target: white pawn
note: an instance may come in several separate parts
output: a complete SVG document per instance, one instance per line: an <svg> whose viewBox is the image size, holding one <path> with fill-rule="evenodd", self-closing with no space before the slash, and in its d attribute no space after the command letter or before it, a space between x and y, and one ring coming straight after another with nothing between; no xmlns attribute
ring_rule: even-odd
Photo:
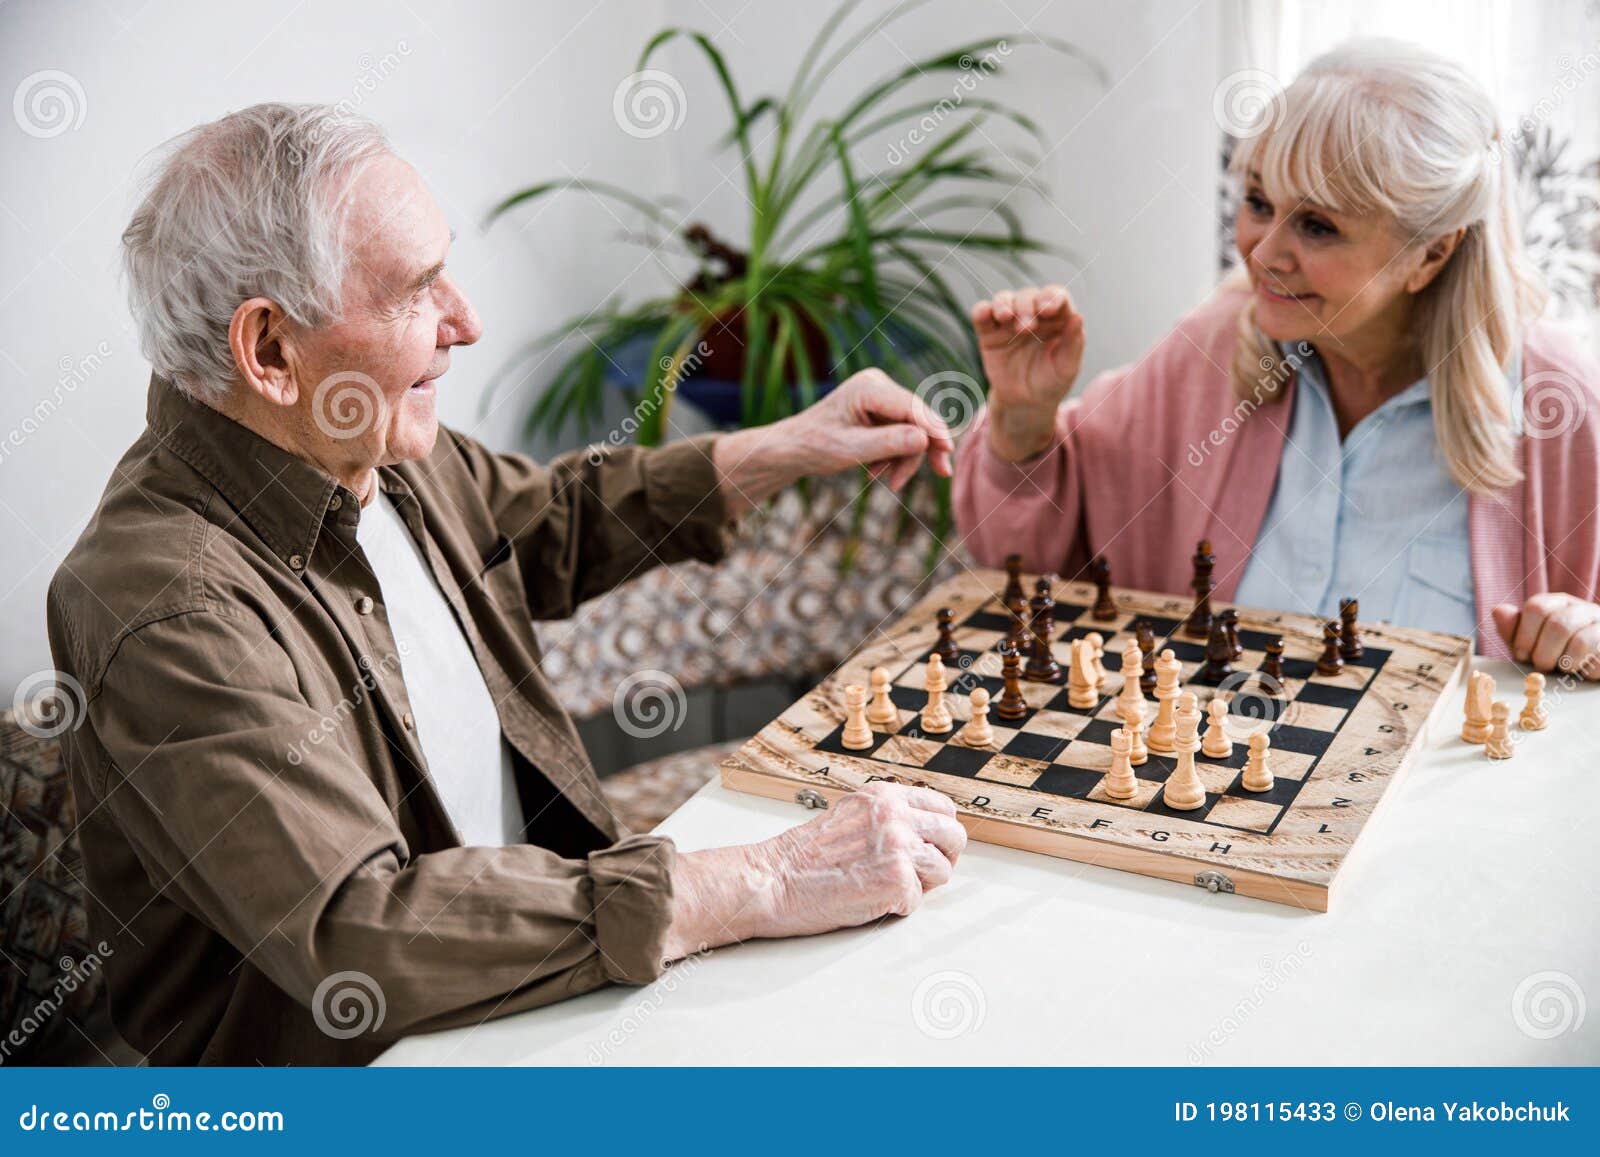
<svg viewBox="0 0 1600 1157"><path fill-rule="evenodd" d="M1273 788L1275 781L1269 762L1270 739L1268 733L1263 731L1251 735L1248 741L1249 753L1241 780L1241 786L1244 790L1254 792L1266 792Z"/></svg>
<svg viewBox="0 0 1600 1157"><path fill-rule="evenodd" d="M1116 800L1130 800L1137 794L1137 780L1130 761L1131 739L1126 729L1118 728L1111 733L1112 764L1104 784L1104 792L1107 797Z"/></svg>
<svg viewBox="0 0 1600 1157"><path fill-rule="evenodd" d="M1490 732L1485 744L1486 756L1492 760L1510 759L1515 752L1509 733L1509 720L1510 708L1508 703L1502 700L1494 700L1491 706L1491 721Z"/></svg>
<svg viewBox="0 0 1600 1157"><path fill-rule="evenodd" d="M1212 699L1208 705L1208 722L1201 749L1203 754L1212 759L1228 759L1232 754L1232 742L1226 731L1226 720L1228 713L1228 704L1219 697Z"/></svg>
<svg viewBox="0 0 1600 1157"><path fill-rule="evenodd" d="M1537 672L1531 672L1525 678L1525 703L1519 716L1519 726L1526 731L1544 730L1548 724L1548 714L1542 703L1545 685L1545 676Z"/></svg>
<svg viewBox="0 0 1600 1157"><path fill-rule="evenodd" d="M928 658L925 686L927 701L922 713L922 730L928 733L941 734L950 732L953 727L953 719L944 699L946 684L942 659L936 652Z"/></svg>
<svg viewBox="0 0 1600 1157"><path fill-rule="evenodd" d="M869 726L866 713L867 689L861 684L849 684L845 688L846 719L840 741L846 749L859 750L870 748L874 741L874 736Z"/></svg>
<svg viewBox="0 0 1600 1157"><path fill-rule="evenodd" d="M988 720L990 708L990 693L984 688L978 687L971 692L969 699L971 710L971 718L964 731L965 742L973 746L986 746L994 742L994 731Z"/></svg>
<svg viewBox="0 0 1600 1157"><path fill-rule="evenodd" d="M866 715L869 723L881 726L896 726L899 721L899 715L891 697L891 678L887 668L878 667L871 670L872 699Z"/></svg>

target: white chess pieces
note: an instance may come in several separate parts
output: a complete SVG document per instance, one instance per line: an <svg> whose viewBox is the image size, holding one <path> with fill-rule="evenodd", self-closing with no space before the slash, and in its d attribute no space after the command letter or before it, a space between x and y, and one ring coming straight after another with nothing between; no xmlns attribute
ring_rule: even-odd
<svg viewBox="0 0 1600 1157"><path fill-rule="evenodd" d="M1205 790L1196 768L1194 755L1200 747L1198 731L1201 716L1194 693L1185 691L1180 694L1174 718L1176 731L1175 741L1178 757L1175 769L1166 782L1163 791L1163 803L1176 810L1196 810L1205 803Z"/></svg>
<svg viewBox="0 0 1600 1157"><path fill-rule="evenodd" d="M994 741L994 732L992 726L988 721L990 706L990 694L984 687L977 687L970 693L971 717L964 731L965 742L974 746L986 746Z"/></svg>
<svg viewBox="0 0 1600 1157"><path fill-rule="evenodd" d="M1181 665L1170 648L1162 651L1155 664L1157 683L1155 692L1158 702L1158 712L1155 720L1151 725L1146 740L1149 751L1160 754L1172 754L1177 751L1174 706L1179 693L1179 679L1181 675Z"/></svg>
<svg viewBox="0 0 1600 1157"><path fill-rule="evenodd" d="M1130 800L1137 794L1137 780L1130 761L1131 738L1124 728L1116 728L1111 735L1112 763L1109 773L1103 783L1104 794L1114 800Z"/></svg>
<svg viewBox="0 0 1600 1157"><path fill-rule="evenodd" d="M1148 756L1143 737L1144 723L1144 698L1139 686L1139 675L1142 670L1142 653L1136 641L1129 641L1122 654L1123 684L1116 703L1117 713L1129 735L1130 743L1130 763L1136 767L1147 763Z"/></svg>
<svg viewBox="0 0 1600 1157"><path fill-rule="evenodd" d="M1085 639L1076 639L1071 642L1068 676L1068 703L1072 708L1085 709L1094 707L1098 699L1098 690L1094 667L1092 645Z"/></svg>
<svg viewBox="0 0 1600 1157"><path fill-rule="evenodd" d="M875 740L869 725L866 711L867 688L860 684L849 684L844 688L846 717L840 741L846 749L859 750L870 748Z"/></svg>
<svg viewBox="0 0 1600 1157"><path fill-rule="evenodd" d="M1489 737L1491 704L1495 688L1493 677L1486 672L1472 671L1469 675L1465 706L1465 720L1461 733L1462 741L1482 745Z"/></svg>
<svg viewBox="0 0 1600 1157"><path fill-rule="evenodd" d="M1102 692L1108 677L1108 673L1103 665L1104 643L1104 636L1098 632L1088 632L1084 640L1090 651L1091 667L1094 674L1095 688L1097 695Z"/></svg>
<svg viewBox="0 0 1600 1157"><path fill-rule="evenodd" d="M1244 790L1252 792L1266 792L1273 788L1275 780L1269 764L1270 739L1267 732L1263 731L1252 734L1248 741L1249 753L1241 780L1241 786Z"/></svg>
<svg viewBox="0 0 1600 1157"><path fill-rule="evenodd" d="M1544 730L1548 725L1548 714L1543 705L1543 696L1546 679L1542 673L1532 672L1525 677L1525 702L1519 717L1519 725L1522 730L1529 731Z"/></svg>
<svg viewBox="0 0 1600 1157"><path fill-rule="evenodd" d="M1202 753L1211 759L1226 759L1232 755L1233 744L1226 731L1226 719L1229 712L1228 703L1218 697L1211 700L1208 705L1208 722L1201 748Z"/></svg>
<svg viewBox="0 0 1600 1157"><path fill-rule="evenodd" d="M921 728L925 733L942 734L950 732L953 727L953 719L944 699L946 687L946 682L942 658L937 654L931 654L927 662L925 685L927 699L921 715Z"/></svg>
<svg viewBox="0 0 1600 1157"><path fill-rule="evenodd" d="M887 668L877 667L872 670L870 676L872 691L872 699L867 711L867 719L870 724L893 727L899 723L898 711L891 698L891 678Z"/></svg>
<svg viewBox="0 0 1600 1157"><path fill-rule="evenodd" d="M1504 700L1494 700L1491 705L1491 724L1490 733L1485 744L1485 751L1488 758L1492 760L1510 759L1513 755L1514 750L1509 731L1510 705Z"/></svg>

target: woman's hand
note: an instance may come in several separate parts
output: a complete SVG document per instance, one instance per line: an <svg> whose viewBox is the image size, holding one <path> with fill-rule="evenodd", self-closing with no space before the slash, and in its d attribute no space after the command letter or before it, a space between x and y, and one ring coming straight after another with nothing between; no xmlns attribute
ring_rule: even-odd
<svg viewBox="0 0 1600 1157"><path fill-rule="evenodd" d="M989 387L989 435L991 447L1005 460L1016 461L1033 456L1048 447L1054 435L1056 411L1072 387L1080 368L1085 341L1083 323L1064 286L1050 286L1001 292L973 307L972 318Z"/></svg>
<svg viewBox="0 0 1600 1157"><path fill-rule="evenodd" d="M1532 596L1519 608L1512 603L1493 607L1492 613L1496 629L1511 649L1516 661L1546 672L1575 673L1587 680L1600 680L1600 606L1567 594L1549 592Z"/></svg>

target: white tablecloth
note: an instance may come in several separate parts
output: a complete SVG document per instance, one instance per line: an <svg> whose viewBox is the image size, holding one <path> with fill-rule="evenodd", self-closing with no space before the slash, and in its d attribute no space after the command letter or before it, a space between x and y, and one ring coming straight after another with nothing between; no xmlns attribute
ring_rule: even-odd
<svg viewBox="0 0 1600 1157"><path fill-rule="evenodd" d="M1520 737L1515 759L1495 764L1458 740L1461 691L1447 708L1426 749L1388 796L1341 872L1329 914L1320 914L992 846L970 843L952 883L933 894L913 917L812 938L732 945L677 964L651 987L609 989L483 1025L405 1039L379 1063L438 1064L1563 1064L1600 1062L1600 966L1600 740L1600 687L1563 688L1551 680L1549 730ZM711 784L660 826L685 850L760 840L812 817L797 805L733 793ZM1520 710L1521 676L1509 663L1479 663L1498 679L1498 695Z"/></svg>

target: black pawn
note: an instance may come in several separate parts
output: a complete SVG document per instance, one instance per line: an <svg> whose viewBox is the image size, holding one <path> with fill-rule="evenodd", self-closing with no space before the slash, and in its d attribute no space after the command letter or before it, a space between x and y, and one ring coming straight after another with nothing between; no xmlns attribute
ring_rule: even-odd
<svg viewBox="0 0 1600 1157"><path fill-rule="evenodd" d="M1318 675L1333 676L1341 674L1344 668L1344 660L1340 653L1340 623L1331 620L1324 625L1323 651L1316 664L1315 670Z"/></svg>
<svg viewBox="0 0 1600 1157"><path fill-rule="evenodd" d="M954 638L954 612L949 608L940 608L936 613L938 638L932 653L939 655L946 667L955 667L960 663L960 649Z"/></svg>
<svg viewBox="0 0 1600 1157"><path fill-rule="evenodd" d="M1341 630L1339 651L1342 658L1351 662L1359 660L1364 656L1364 645L1360 635L1358 623L1359 607L1358 600L1354 598L1341 598L1340 603Z"/></svg>
<svg viewBox="0 0 1600 1157"><path fill-rule="evenodd" d="M1118 612L1117 605L1111 591L1111 573L1108 561L1101 555L1095 555L1089 565L1089 573L1097 589L1096 599L1091 612L1092 618L1097 621L1110 621L1116 619Z"/></svg>
<svg viewBox="0 0 1600 1157"><path fill-rule="evenodd" d="M1234 653L1227 629L1225 619L1219 617L1214 622L1207 641L1205 662L1195 676L1196 681L1209 686L1217 686L1234 673Z"/></svg>
<svg viewBox="0 0 1600 1157"><path fill-rule="evenodd" d="M1266 657L1261 670L1266 679L1262 684L1268 694L1275 696L1282 692L1282 658L1285 648L1284 638L1280 635L1267 640L1264 648Z"/></svg>
<svg viewBox="0 0 1600 1157"><path fill-rule="evenodd" d="M1233 662L1240 662L1243 658L1243 649L1239 636L1238 611L1230 607L1221 612L1220 619L1224 627L1231 649Z"/></svg>
<svg viewBox="0 0 1600 1157"><path fill-rule="evenodd" d="M1155 668L1156 658L1156 641L1151 623L1141 618L1136 625L1136 638L1142 654L1142 667L1139 682L1142 694L1147 698L1154 696L1158 680Z"/></svg>

